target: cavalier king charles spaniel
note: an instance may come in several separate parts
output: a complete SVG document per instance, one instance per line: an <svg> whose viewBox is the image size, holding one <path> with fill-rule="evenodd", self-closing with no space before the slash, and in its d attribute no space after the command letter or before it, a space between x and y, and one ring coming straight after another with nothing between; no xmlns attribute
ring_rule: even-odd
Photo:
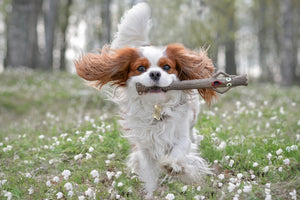
<svg viewBox="0 0 300 200"><path fill-rule="evenodd" d="M203 175L210 174L211 170L206 162L197 151L197 137L194 126L197 122L197 117L199 110L199 95L210 105L216 94L214 90L206 89L184 91L180 90L164 91L159 88L168 86L175 81L210 78L214 72L213 62L208 57L205 51L192 51L179 44L170 44L166 46L160 47L150 45L148 34L151 28L150 9L146 3L139 3L127 12L122 19L117 32L111 45L104 46L100 53L89 53L80 57L75 63L77 74L85 80L91 81L92 85L99 88L106 85L115 89L111 94L111 100L117 103L120 108L120 121L123 131L123 136L128 139L132 147L128 160L127 165L139 178L143 182L147 198L152 198L158 184L159 176L163 173L176 178L187 184L200 184ZM136 82L150 88L147 92L139 94L136 89Z"/></svg>

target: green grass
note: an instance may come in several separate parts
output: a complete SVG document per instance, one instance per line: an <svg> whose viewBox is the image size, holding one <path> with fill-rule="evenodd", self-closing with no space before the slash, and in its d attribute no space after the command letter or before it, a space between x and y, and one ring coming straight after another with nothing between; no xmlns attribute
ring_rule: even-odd
<svg viewBox="0 0 300 200"><path fill-rule="evenodd" d="M117 122L117 116L118 108L106 100L102 93L86 86L77 76L64 73L52 73L32 72L24 70L10 70L0 75L0 199L6 199L11 195L13 199L57 199L57 195L62 194L62 199L78 199L81 195L88 199L142 199L142 185L134 174L129 173L125 165L125 161L130 149L128 142L121 136L121 129ZM273 199L291 199L294 189L299 200L300 195L300 87L283 88L272 85L251 84L247 87L236 88L225 94L220 96L220 100L210 108L203 104L198 123L196 127L203 138L199 145L200 154L214 166L216 175L205 177L203 185L184 186L181 182L165 180L155 194L155 199L164 199L169 194L173 194L176 199L232 199L236 196L240 199L265 199L267 194L271 195ZM65 183L71 183L73 195L69 196ZM69 170L71 174L66 181L62 174L64 170ZM91 174L92 170L97 170L99 174L96 180Z"/></svg>

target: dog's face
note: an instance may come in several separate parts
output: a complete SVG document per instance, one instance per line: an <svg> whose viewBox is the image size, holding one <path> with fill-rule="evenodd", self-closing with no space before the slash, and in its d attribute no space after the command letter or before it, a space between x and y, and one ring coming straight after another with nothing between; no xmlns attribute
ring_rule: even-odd
<svg viewBox="0 0 300 200"><path fill-rule="evenodd" d="M176 67L176 63L167 56L166 52L166 48L158 48L150 46L148 47L143 47L138 49L138 54L139 52L140 57L132 62L130 69L128 82L132 83L136 83L138 82L147 87L154 88L149 90L149 93L159 93L163 91L158 88L162 87L166 87L170 85L174 81L178 80L178 72Z"/></svg>
<svg viewBox="0 0 300 200"><path fill-rule="evenodd" d="M214 68L211 60L207 57L206 52L193 52L178 44L171 44L163 48L149 46L137 48L132 48L128 47L120 49L114 50L104 47L101 52L101 54L88 54L81 57L75 64L78 75L83 78L90 81L94 81L95 85L101 87L107 83L111 82L120 86L134 87L136 82L138 82L148 87L153 87L146 95L152 94L165 93L158 87L168 87L173 81L183 80L202 79L211 77L214 71ZM199 93L209 104L216 94L213 90L205 89L199 89Z"/></svg>

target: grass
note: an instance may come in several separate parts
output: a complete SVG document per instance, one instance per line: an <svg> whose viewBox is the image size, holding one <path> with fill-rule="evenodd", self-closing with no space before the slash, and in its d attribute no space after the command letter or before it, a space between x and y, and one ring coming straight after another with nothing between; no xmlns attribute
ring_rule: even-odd
<svg viewBox="0 0 300 200"><path fill-rule="evenodd" d="M26 70L10 70L0 75L0 199L136 199L142 199L142 185L134 174L128 172L124 163L130 150L130 146L125 139L121 137L117 114L118 110L111 102L106 101L102 93L88 87L77 76L64 73L50 73L34 72ZM289 88L283 88L273 85L250 84L247 88L236 88L221 96L219 101L210 108L203 104L198 123L196 127L203 138L199 145L202 156L214 166L216 175L204 178L204 184L200 186L186 186L179 182L171 180L165 180L155 194L156 199L172 199L172 193L176 199L265 199L270 197L274 199L290 199L300 197L300 88L296 86Z"/></svg>

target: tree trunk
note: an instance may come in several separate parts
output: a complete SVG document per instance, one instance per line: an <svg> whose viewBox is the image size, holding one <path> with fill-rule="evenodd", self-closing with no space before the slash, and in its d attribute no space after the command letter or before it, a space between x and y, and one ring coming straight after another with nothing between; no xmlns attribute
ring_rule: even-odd
<svg viewBox="0 0 300 200"><path fill-rule="evenodd" d="M111 3L111 0L105 0L102 2L101 9L102 27L101 41L102 45L101 46L110 42L111 40L111 11L110 7Z"/></svg>
<svg viewBox="0 0 300 200"><path fill-rule="evenodd" d="M45 37L45 51L43 57L42 68L47 70L51 70L53 67L52 68L53 62L53 54L54 40L55 26L56 22L57 6L57 0L44 0L44 17Z"/></svg>
<svg viewBox="0 0 300 200"><path fill-rule="evenodd" d="M295 60L294 55L293 49L294 51L293 42L293 15L292 0L281 0L280 3L280 8L281 24L282 30L280 36L281 50L280 48L281 70L281 85L286 86L291 86L293 83L295 77L295 73L294 58Z"/></svg>
<svg viewBox="0 0 300 200"><path fill-rule="evenodd" d="M259 4L258 15L258 32L259 52L259 61L260 67L262 71L261 79L263 82L267 82L272 81L272 74L267 62L266 58L268 53L267 41L267 30L266 11L267 7L266 2L265 0L258 0Z"/></svg>
<svg viewBox="0 0 300 200"><path fill-rule="evenodd" d="M66 65L65 60L66 62L65 55L67 47L67 42L66 38L67 30L69 23L69 18L71 14L71 10L70 9L73 2L73 0L68 0L66 5L65 5L63 9L64 9L62 13L64 13L64 14L60 19L60 28L62 36L60 48L60 70L65 71L66 71Z"/></svg>
<svg viewBox="0 0 300 200"><path fill-rule="evenodd" d="M235 19L235 3L236 2L232 1L229 6L232 12L228 13L229 14L228 19L227 41L225 43L225 70L228 74L232 74L233 75L237 74L237 70L235 56L235 34L236 30Z"/></svg>
<svg viewBox="0 0 300 200"><path fill-rule="evenodd" d="M33 0L12 0L12 11L9 19L8 26L7 51L7 65L10 67L18 67L23 66L31 68L36 68L37 60L36 52L38 47L37 42L37 30L36 30L39 12L41 8L41 1L39 0L31 1Z"/></svg>

